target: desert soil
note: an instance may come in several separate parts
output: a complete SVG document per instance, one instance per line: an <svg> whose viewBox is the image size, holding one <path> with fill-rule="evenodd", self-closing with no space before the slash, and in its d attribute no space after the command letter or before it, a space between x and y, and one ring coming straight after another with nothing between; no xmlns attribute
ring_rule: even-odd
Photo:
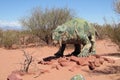
<svg viewBox="0 0 120 80"><path fill-rule="evenodd" d="M29 72L29 73L22 76L20 77L24 80L69 80L74 76L78 74L80 74L84 76L85 80L120 80L120 51L118 51L118 46L110 41L109 39L105 40L97 40L96 48L97 54L103 57L109 58L115 60L115 63L111 63L105 62L99 67L97 67L93 70L91 70L87 67L89 66L81 66L74 64L76 63L71 62L67 65L63 66L57 65L59 63L55 62L59 59L55 59L53 58L51 62L54 62L54 64L50 63L46 63L40 64L37 63L48 57L53 56L56 51L57 53L58 48L56 47L47 46L41 47L28 48L22 49L11 50L7 50L3 48L0 48L0 80L6 80L8 76L9 75L10 75L12 71L14 71L18 70L23 69L23 65L22 63L24 62L25 58L23 55L23 50L27 53L28 53L33 56L33 60L30 67ZM73 50L74 49L67 48L64 53L66 55L72 52Z"/></svg>

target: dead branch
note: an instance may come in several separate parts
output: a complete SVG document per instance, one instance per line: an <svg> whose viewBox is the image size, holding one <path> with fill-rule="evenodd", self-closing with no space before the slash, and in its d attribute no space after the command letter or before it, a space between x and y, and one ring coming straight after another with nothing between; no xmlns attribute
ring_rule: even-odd
<svg viewBox="0 0 120 80"><path fill-rule="evenodd" d="M23 50L22 50L24 54L25 58L22 71L26 72L27 74L29 69L31 62L32 64L33 58L33 57L27 53Z"/></svg>

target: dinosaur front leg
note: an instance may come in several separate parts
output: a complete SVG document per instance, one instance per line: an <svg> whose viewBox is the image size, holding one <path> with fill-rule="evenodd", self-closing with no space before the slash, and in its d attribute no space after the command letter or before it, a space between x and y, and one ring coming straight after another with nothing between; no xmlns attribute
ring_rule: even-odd
<svg viewBox="0 0 120 80"><path fill-rule="evenodd" d="M80 57L86 57L90 55L89 52L89 51L91 47L91 43L88 38L88 36L85 40L84 38L84 45L81 51L77 56Z"/></svg>
<svg viewBox="0 0 120 80"><path fill-rule="evenodd" d="M59 49L57 53L53 54L57 57L62 57L66 46L66 44L62 44Z"/></svg>

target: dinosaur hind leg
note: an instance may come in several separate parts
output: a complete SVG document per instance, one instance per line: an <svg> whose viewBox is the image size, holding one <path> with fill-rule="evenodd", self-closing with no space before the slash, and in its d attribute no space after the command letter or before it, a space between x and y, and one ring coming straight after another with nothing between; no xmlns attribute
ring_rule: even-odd
<svg viewBox="0 0 120 80"><path fill-rule="evenodd" d="M95 40L95 36L91 36L91 41L90 39L91 45L91 47L89 51L90 53L90 55L96 54L96 50L95 46L96 48Z"/></svg>
<svg viewBox="0 0 120 80"><path fill-rule="evenodd" d="M86 57L90 55L89 52L89 51L91 47L91 43L89 39L88 38L87 36L84 40L83 45L84 43L84 45L81 51L77 56L80 57Z"/></svg>
<svg viewBox="0 0 120 80"><path fill-rule="evenodd" d="M75 49L74 50L71 54L72 55L76 56L80 53L81 47L81 45L79 44L74 44Z"/></svg>

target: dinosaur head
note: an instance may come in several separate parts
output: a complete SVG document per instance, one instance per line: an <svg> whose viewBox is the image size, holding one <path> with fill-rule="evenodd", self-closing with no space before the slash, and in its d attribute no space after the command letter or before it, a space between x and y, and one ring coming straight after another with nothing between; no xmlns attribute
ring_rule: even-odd
<svg viewBox="0 0 120 80"><path fill-rule="evenodd" d="M59 42L60 46L61 46L64 35L66 28L65 26L59 26L53 31L52 35L52 39L54 44L58 44Z"/></svg>

